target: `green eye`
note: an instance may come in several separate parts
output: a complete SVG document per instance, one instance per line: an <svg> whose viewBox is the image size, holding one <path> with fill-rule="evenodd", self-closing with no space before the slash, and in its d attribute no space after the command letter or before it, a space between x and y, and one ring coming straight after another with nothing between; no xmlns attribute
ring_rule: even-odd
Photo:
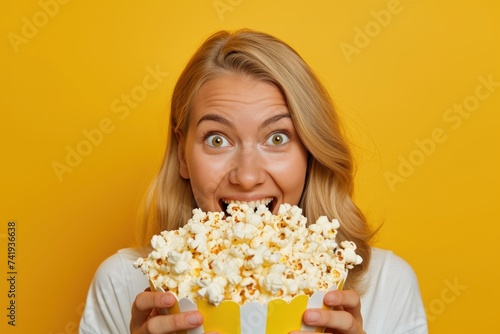
<svg viewBox="0 0 500 334"><path fill-rule="evenodd" d="M213 146L218 147L222 145L223 143L223 141L221 137L213 137L211 141Z"/></svg>
<svg viewBox="0 0 500 334"><path fill-rule="evenodd" d="M207 137L205 141L208 145L212 147L217 148L223 147L228 145L229 143L227 140L227 139L220 135L218 135L214 134L216 135L211 135Z"/></svg>
<svg viewBox="0 0 500 334"><path fill-rule="evenodd" d="M273 144L278 145L282 143L283 142L283 138L280 134L272 136L272 140Z"/></svg>
<svg viewBox="0 0 500 334"><path fill-rule="evenodd" d="M282 132L278 133L275 133L271 135L268 139L266 143L269 145L278 146L278 145L282 145L289 141L289 137L284 133L280 133Z"/></svg>

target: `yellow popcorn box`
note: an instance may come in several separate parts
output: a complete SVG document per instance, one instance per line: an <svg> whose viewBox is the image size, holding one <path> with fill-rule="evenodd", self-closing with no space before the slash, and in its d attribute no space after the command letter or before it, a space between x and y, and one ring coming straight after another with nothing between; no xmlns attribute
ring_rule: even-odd
<svg viewBox="0 0 500 334"><path fill-rule="evenodd" d="M296 295L289 303L281 299L274 299L266 304L254 301L241 305L233 301L222 301L218 306L214 305L203 299L195 301L185 298L180 299L174 306L159 313L166 314L172 314L189 311L198 310L202 313L204 320L203 325L197 328L177 333L188 334L200 334L208 332L217 332L221 334L277 334L286 333L293 330L312 331L320 333L324 333L324 328L307 326L302 320L303 314L306 309L317 308L329 309L323 302L325 292L317 291L312 296L304 295ZM337 286L333 286L328 290L342 290L346 278Z"/></svg>

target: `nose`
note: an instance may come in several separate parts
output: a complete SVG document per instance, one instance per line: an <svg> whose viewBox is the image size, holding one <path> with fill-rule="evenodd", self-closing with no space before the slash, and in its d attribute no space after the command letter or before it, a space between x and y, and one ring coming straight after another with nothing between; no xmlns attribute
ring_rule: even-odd
<svg viewBox="0 0 500 334"><path fill-rule="evenodd" d="M235 156L232 162L231 170L229 174L229 179L230 183L237 185L246 190L248 190L264 182L266 178L264 159L258 151L257 149L248 147L240 150Z"/></svg>

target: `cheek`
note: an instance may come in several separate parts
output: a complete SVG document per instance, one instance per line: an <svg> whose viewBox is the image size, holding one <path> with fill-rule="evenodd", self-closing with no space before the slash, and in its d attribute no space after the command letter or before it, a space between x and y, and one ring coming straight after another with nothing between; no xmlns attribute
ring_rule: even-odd
<svg viewBox="0 0 500 334"><path fill-rule="evenodd" d="M226 174L224 166L226 166L219 160L213 159L208 159L199 154L194 154L188 157L188 166L190 174L190 181L194 196L198 206L207 211L214 211L214 209L218 210L218 208L212 208L214 201L214 193L221 183Z"/></svg>
<svg viewBox="0 0 500 334"><path fill-rule="evenodd" d="M295 155L295 158L288 161L283 161L283 163L276 166L274 173L274 178L278 184L283 193L284 199L283 197L284 202L297 205L302 195L307 171L307 153Z"/></svg>

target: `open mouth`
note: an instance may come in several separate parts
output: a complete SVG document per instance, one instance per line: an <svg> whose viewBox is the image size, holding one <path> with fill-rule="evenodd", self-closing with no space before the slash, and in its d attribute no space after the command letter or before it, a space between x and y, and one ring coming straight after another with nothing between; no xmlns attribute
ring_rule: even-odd
<svg viewBox="0 0 500 334"><path fill-rule="evenodd" d="M276 205L276 199L272 197L267 197L269 198L263 198L258 200L250 201L245 201L233 200L223 199L219 200L219 204L223 212L227 213L227 211L228 205L233 203L238 205L245 204L249 206L249 208L255 211L260 205L265 205L271 213Z"/></svg>

